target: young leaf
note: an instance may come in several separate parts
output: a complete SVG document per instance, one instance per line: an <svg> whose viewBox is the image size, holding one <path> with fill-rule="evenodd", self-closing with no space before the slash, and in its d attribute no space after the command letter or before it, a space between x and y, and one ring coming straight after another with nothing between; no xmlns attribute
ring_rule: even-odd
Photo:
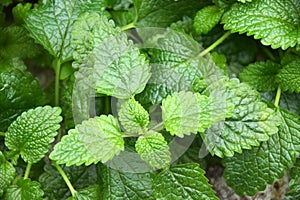
<svg viewBox="0 0 300 200"><path fill-rule="evenodd" d="M104 184L101 199L111 200L120 199L141 200L139 199L148 200L154 199L152 197L152 190L151 188L152 184L152 180L149 173L127 173L129 172L123 173L105 166L101 166L101 173L103 176L103 180Z"/></svg>
<svg viewBox="0 0 300 200"><path fill-rule="evenodd" d="M149 115L147 111L142 107L142 105L133 98L130 98L130 99L126 101L122 104L119 112L118 113L120 122L127 132L134 133L138 133L140 129L147 126L149 122Z"/></svg>
<svg viewBox="0 0 300 200"><path fill-rule="evenodd" d="M136 26L139 27L166 27L172 23L180 20L184 16L189 16L193 17L196 12L203 7L209 4L209 1L186 0L175 0L177 1L169 0L162 1L142 0L133 0L134 6L135 7L137 16L136 17L137 21Z"/></svg>
<svg viewBox="0 0 300 200"><path fill-rule="evenodd" d="M13 180L15 175L16 170L15 169L13 165L9 162L8 162L0 150L0 197L2 196L4 192Z"/></svg>
<svg viewBox="0 0 300 200"><path fill-rule="evenodd" d="M68 135L63 136L61 141L54 146L54 150L52 151L50 155L50 159L54 160L59 164L66 164L66 166L76 165L80 165L84 163L85 165L89 165L93 163L96 163L100 160L95 158L93 154L89 152L85 145L80 139L80 135L77 129L73 129L69 130Z"/></svg>
<svg viewBox="0 0 300 200"><path fill-rule="evenodd" d="M108 38L95 48L92 54L89 58L94 61L93 69L93 73L91 74L92 80L95 80L95 87L98 93L104 94L122 99L127 99L134 95L139 93L143 91L151 75L150 71L150 67L148 63L145 58L145 55L140 54L139 49L133 45L132 41L128 41L126 34L120 34L120 35L113 37Z"/></svg>
<svg viewBox="0 0 300 200"><path fill-rule="evenodd" d="M195 17L194 21L194 25L193 25L197 34L207 34L219 21L221 19L222 13L218 7L216 6L207 6L198 11Z"/></svg>
<svg viewBox="0 0 300 200"><path fill-rule="evenodd" d="M181 93L176 93L171 96L168 96L162 103L162 116L165 126L166 130L170 132L171 135L175 135L180 137L184 137L184 135L189 135L192 133L196 134L199 128L200 110L198 103L197 98L192 92L179 92Z"/></svg>
<svg viewBox="0 0 300 200"><path fill-rule="evenodd" d="M156 176L153 182L153 194L156 199L161 200L173 199L182 200L188 199L195 200L217 200L215 193L211 188L206 177L204 175L205 171L200 168L198 164L186 164L182 165L177 165L165 170Z"/></svg>
<svg viewBox="0 0 300 200"><path fill-rule="evenodd" d="M243 72L239 74L239 78L240 77L242 81L247 83L259 91L264 92L269 91L273 91L277 89L278 85L276 82L276 75L277 75L280 68L281 68L280 64L279 64L269 61L265 62L258 62L254 64L251 64L245 68L244 68Z"/></svg>
<svg viewBox="0 0 300 200"><path fill-rule="evenodd" d="M24 113L20 116L9 126L8 130L5 135L5 144L10 150L21 154L22 158L29 163L35 163L39 161L48 151L52 142L54 141L54 137L57 135L57 131L60 127L60 122L62 121L62 117L60 115L61 109L57 107L44 106L46 107L38 107L34 109L31 109Z"/></svg>
<svg viewBox="0 0 300 200"><path fill-rule="evenodd" d="M122 137L122 133L120 129L119 125L116 119L111 115L105 116L107 115L102 115L99 117L91 118L87 121L85 121L80 125L76 126L80 136L80 139L84 144L90 153L94 155L94 157L104 163L111 159L116 155L117 155L124 150L124 141Z"/></svg>
<svg viewBox="0 0 300 200"><path fill-rule="evenodd" d="M171 155L168 144L162 134L153 131L149 131L149 132L144 135L146 136L140 136L137 141L135 145L136 150L143 160L150 164L151 167L158 169L164 168L169 166L171 161Z"/></svg>
<svg viewBox="0 0 300 200"><path fill-rule="evenodd" d="M280 120L275 112L271 109L267 107L267 105L260 100L260 94L254 90L251 89L248 85L241 83L236 79L232 79L227 82L225 94L228 101L232 102L235 106L232 112L232 116L227 118L224 122L220 122L219 124L214 126L205 133L201 134L202 137L209 151L214 155L214 154L220 157L227 156L233 156L234 152L242 153L242 149L251 149L252 146L258 146L261 141L267 141L271 135L277 133Z"/></svg>
<svg viewBox="0 0 300 200"><path fill-rule="evenodd" d="M300 91L300 72L299 70L300 60L299 58L287 64L280 70L278 75L277 78L279 79L277 79L283 91L295 92L299 93Z"/></svg>
<svg viewBox="0 0 300 200"><path fill-rule="evenodd" d="M242 195L253 195L258 191L263 190L267 184L273 183L274 179L280 178L287 169L296 162L296 157L300 152L300 124L299 117L284 110L279 110L278 113L282 122L277 133L271 136L269 140L262 143L260 147L256 147L251 150L246 150L241 154L236 154L230 158L225 158L223 161L226 167L224 175L229 185L234 188L235 192Z"/></svg>
<svg viewBox="0 0 300 200"><path fill-rule="evenodd" d="M6 72L0 73L0 131L6 131L11 122L12 122L23 112L27 110L36 106L42 105L44 102L44 95L39 83L30 73L16 69Z"/></svg>
<svg viewBox="0 0 300 200"><path fill-rule="evenodd" d="M62 62L72 59L72 52L73 50L70 44L71 38L72 25L77 18L82 14L86 12L92 12L103 13L106 5L106 1L102 0L79 0L75 1L71 0L62 1L56 0L50 0L52 1L47 1L47 3L33 10L33 12L29 14L27 18L25 19L26 27L31 34L31 36L35 39L37 43L41 44L49 53Z"/></svg>
<svg viewBox="0 0 300 200"><path fill-rule="evenodd" d="M72 38L71 45L74 49L73 54L74 61L72 65L75 68L79 68L85 62L87 57L93 50L96 46L100 44L106 39L112 36L120 34L120 30L114 27L113 21L109 21L104 15L100 15L96 13L85 13L84 15L80 16L78 20L76 20L73 26L73 29L71 33Z"/></svg>
<svg viewBox="0 0 300 200"><path fill-rule="evenodd" d="M294 46L298 43L300 43L299 30L299 19L300 5L298 0L285 1L281 0L262 0L258 1L254 1L250 3L237 3L233 5L229 11L224 14L222 21L225 25L224 28L235 32L243 33L247 32L247 35L254 35L254 39L262 39L261 42L265 45L271 45L272 48L279 48L286 49Z"/></svg>
<svg viewBox="0 0 300 200"><path fill-rule="evenodd" d="M100 199L100 189L99 185L94 185L96 186L91 186L87 188L82 189L78 191L77 192L75 197L71 197L66 200L95 200Z"/></svg>
<svg viewBox="0 0 300 200"><path fill-rule="evenodd" d="M8 200L24 199L25 200L43 200L43 198L44 192L41 190L40 185L38 182L32 181L29 179L18 179L18 181L14 184L8 187L8 188L5 195L5 199Z"/></svg>

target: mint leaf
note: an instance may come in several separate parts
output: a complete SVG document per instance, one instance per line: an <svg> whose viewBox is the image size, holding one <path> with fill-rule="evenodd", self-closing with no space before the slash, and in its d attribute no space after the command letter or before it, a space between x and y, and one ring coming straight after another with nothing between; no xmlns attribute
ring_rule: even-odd
<svg viewBox="0 0 300 200"><path fill-rule="evenodd" d="M71 197L66 200L93 200L100 199L100 188L97 184L96 186L92 186L84 189L82 189L78 191L77 192L75 197Z"/></svg>
<svg viewBox="0 0 300 200"><path fill-rule="evenodd" d="M300 124L299 117L285 110L279 109L278 114L281 119L282 123L277 134L272 135L268 141L262 142L260 147L256 147L251 150L244 150L242 154L236 154L230 158L225 158L223 161L226 167L224 175L229 185L234 188L235 192L242 195L253 195L258 191L263 190L267 184L273 183L274 179L280 178L287 169L296 162L296 157L300 152Z"/></svg>
<svg viewBox="0 0 300 200"><path fill-rule="evenodd" d="M193 17L196 12L201 8L210 3L207 1L187 0L180 0L174 1L170 0L164 1L140 0L133 0L134 6L136 10L136 27L166 27L172 23L180 20L184 16L189 16Z"/></svg>
<svg viewBox="0 0 300 200"><path fill-rule="evenodd" d="M296 176L296 177L290 180L289 185L289 191L286 195L285 193L285 198L286 200L290 200L299 199L300 197L300 176Z"/></svg>
<svg viewBox="0 0 300 200"><path fill-rule="evenodd" d="M60 127L60 122L62 121L62 117L60 117L61 109L57 107L44 106L46 107L38 107L34 109L31 109L24 113L20 116L9 126L8 130L5 135L5 144L10 150L21 154L22 158L29 163L35 163L39 161L48 151L50 147L50 144L54 141L54 137L57 135L57 131Z"/></svg>
<svg viewBox="0 0 300 200"><path fill-rule="evenodd" d="M99 160L95 158L93 154L90 153L85 145L80 139L80 135L77 129L73 129L69 130L68 135L63 136L60 142L55 145L53 150L50 155L50 159L54 160L59 164L66 164L66 166L70 166L75 164L78 165L84 164L89 165L93 163L97 163Z"/></svg>
<svg viewBox="0 0 300 200"><path fill-rule="evenodd" d="M42 173L38 179L45 194L46 199L53 200L60 200L65 199L71 196L69 189L61 176L54 165L48 164L44 166L44 173ZM97 184L99 182L99 178L97 174L97 170L95 165L87 166L76 166L75 165L68 167L62 166L63 169L73 186L76 190L80 193L87 191L89 186Z"/></svg>
<svg viewBox="0 0 300 200"><path fill-rule="evenodd" d="M134 133L138 133L142 130L141 129L147 126L149 122L149 115L147 111L142 107L142 105L133 98L131 98L123 103L118 113L120 122L127 132Z"/></svg>
<svg viewBox="0 0 300 200"><path fill-rule="evenodd" d="M103 180L104 184L101 199L111 200L120 199L140 200L141 199L149 200L153 199L151 185L152 187L152 180L149 173L123 173L105 166L100 166L101 172L103 176Z"/></svg>
<svg viewBox="0 0 300 200"><path fill-rule="evenodd" d="M8 162L0 150L0 197L1 197L7 188L13 180L15 175L16 170L15 169L13 165L9 162Z"/></svg>
<svg viewBox="0 0 300 200"><path fill-rule="evenodd" d="M217 6L207 6L198 11L194 19L194 23L193 25L197 34L207 34L219 21L221 19L222 13L220 10Z"/></svg>
<svg viewBox="0 0 300 200"><path fill-rule="evenodd" d="M70 44L71 38L72 25L77 18L82 14L86 12L92 12L103 13L106 5L104 0L90 0L86 1L82 0L75 1L71 0L61 1L55 0L47 1L47 3L34 9L28 16L25 20L26 26L31 35L36 41L38 43L42 45L49 53L62 62L64 62L71 59L73 50Z"/></svg>
<svg viewBox="0 0 300 200"><path fill-rule="evenodd" d="M299 16L300 8L299 1L295 0L288 1L276 0L272 1L266 0L257 0L250 3L237 3L233 5L229 11L224 14L222 21L225 25L224 28L233 32L245 33L245 32L249 35L254 35L254 39L262 39L261 42L265 45L271 45L272 48L279 48L286 49L294 46L298 43L300 43L299 30Z"/></svg>
<svg viewBox="0 0 300 200"><path fill-rule="evenodd" d="M284 66L283 67L279 72L279 73L277 77L279 79L277 79L283 91L295 92L299 93L300 91L300 76L299 69L300 59L296 59L296 60L290 62Z"/></svg>
<svg viewBox="0 0 300 200"><path fill-rule="evenodd" d="M105 94L109 96L113 96L122 99L127 99L134 95L139 93L143 91L151 75L150 71L150 67L148 63L145 58L145 55L140 54L139 49L133 45L132 41L129 41L124 33L122 33L114 37L110 37L97 46L92 53L89 58L94 61L92 69L93 69L91 76L93 81L95 79L95 88L98 93Z"/></svg>
<svg viewBox="0 0 300 200"><path fill-rule="evenodd" d="M74 61L72 65L75 68L79 68L85 62L87 57L93 50L96 46L100 44L106 39L113 35L120 34L120 30L114 27L113 21L107 19L104 15L100 15L96 13L85 13L78 18L73 25L73 29L71 33L72 38L71 45L74 49L73 54Z"/></svg>
<svg viewBox="0 0 300 200"><path fill-rule="evenodd" d="M6 131L11 122L12 122L23 112L27 110L36 106L42 105L44 102L44 97L42 89L40 87L39 82L29 73L15 69L7 72L0 73L0 131Z"/></svg>
<svg viewBox="0 0 300 200"><path fill-rule="evenodd" d="M206 200L215 200L219 199L215 196L215 192L211 188L206 177L204 175L205 171L200 168L198 164L187 164L183 165L177 165L163 171L156 176L153 183L153 194L155 198L159 200L172 199L184 200L185 199L197 200L201 199Z"/></svg>
<svg viewBox="0 0 300 200"><path fill-rule="evenodd" d="M268 91L273 91L277 89L278 85L276 82L276 76L278 72L281 67L279 64L269 61L265 62L258 62L254 64L251 64L245 68L244 68L243 72L239 74L239 76L242 81L247 83L259 91L265 92Z"/></svg>
<svg viewBox="0 0 300 200"><path fill-rule="evenodd" d="M122 133L120 129L119 125L116 119L111 115L106 116L102 114L100 117L90 118L89 120L85 121L80 125L77 125L76 128L79 131L80 139L84 144L90 153L97 159L104 163L111 159L116 155L117 155L124 150L124 141L122 137Z"/></svg>
<svg viewBox="0 0 300 200"><path fill-rule="evenodd" d="M171 135L175 135L180 137L184 137L184 135L189 135L192 133L196 134L198 130L199 125L200 113L200 109L198 104L197 97L191 92L182 92L178 93L174 93L172 96L168 96L164 101L163 99L161 110L162 108L162 116L166 130L170 132Z"/></svg>
<svg viewBox="0 0 300 200"><path fill-rule="evenodd" d="M43 198L44 192L41 190L40 185L38 182L32 181L28 179L19 179L17 182L9 187L8 188L5 195L5 199L8 200L15 200L19 199L30 200L42 200Z"/></svg>
<svg viewBox="0 0 300 200"><path fill-rule="evenodd" d="M152 131L148 131L144 136L140 136L136 142L135 147L137 152L141 157L143 160L150 164L153 168L160 169L169 166L171 161L171 155L168 144L162 134Z"/></svg>
<svg viewBox="0 0 300 200"><path fill-rule="evenodd" d="M271 109L267 107L267 105L260 100L260 94L254 90L252 90L246 83L241 83L236 79L227 80L225 94L228 101L233 103L235 107L234 107L231 117L227 117L225 121L213 126L205 133L201 133L202 138L211 154L221 157L226 156L233 156L234 152L242 153L242 149L251 149L252 146L259 146L261 141L267 141L271 135L275 134L278 130L277 126L280 124L280 120L275 112Z"/></svg>

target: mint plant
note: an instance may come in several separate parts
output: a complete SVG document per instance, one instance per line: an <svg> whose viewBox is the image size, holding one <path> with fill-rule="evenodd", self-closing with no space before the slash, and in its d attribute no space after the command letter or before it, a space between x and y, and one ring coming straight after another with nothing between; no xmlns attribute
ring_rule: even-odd
<svg viewBox="0 0 300 200"><path fill-rule="evenodd" d="M253 196L286 173L290 177L289 190L284 194L286 199L299 199L299 172L300 134L299 107L300 77L299 73L300 55L299 15L300 1L268 0L176 0L161 1L139 0L68 0L64 1L50 0L33 2L6 0L0 3L0 142L0 199L16 199L131 199L218 199L217 188L212 186L206 176L207 166L218 164L224 167L224 177L228 185L239 195Z"/></svg>

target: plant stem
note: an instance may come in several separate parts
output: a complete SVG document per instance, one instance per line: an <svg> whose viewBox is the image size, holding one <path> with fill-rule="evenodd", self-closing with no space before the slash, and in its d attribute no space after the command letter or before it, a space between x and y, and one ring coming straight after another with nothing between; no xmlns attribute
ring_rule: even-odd
<svg viewBox="0 0 300 200"><path fill-rule="evenodd" d="M105 105L104 110L104 114L108 115L111 111L110 97L109 96L105 96L104 99L104 107Z"/></svg>
<svg viewBox="0 0 300 200"><path fill-rule="evenodd" d="M55 106L59 106L59 100L60 84L60 78L61 64L59 59L57 59L55 65Z"/></svg>
<svg viewBox="0 0 300 200"><path fill-rule="evenodd" d="M24 178L25 179L27 179L29 176L32 164L33 163L28 163L25 171Z"/></svg>
<svg viewBox="0 0 300 200"><path fill-rule="evenodd" d="M133 22L131 23L130 23L122 27L121 26L121 31L125 31L130 29L135 28L135 23Z"/></svg>
<svg viewBox="0 0 300 200"><path fill-rule="evenodd" d="M277 109L279 107L279 103L281 94L281 90L280 85L277 90L277 91L274 104Z"/></svg>
<svg viewBox="0 0 300 200"><path fill-rule="evenodd" d="M155 131L160 130L162 130L160 129L164 126L164 122L161 122L157 124L151 128L149 129Z"/></svg>
<svg viewBox="0 0 300 200"><path fill-rule="evenodd" d="M3 137L5 136L5 132L0 132L0 136L4 136Z"/></svg>
<svg viewBox="0 0 300 200"><path fill-rule="evenodd" d="M55 166L62 177L67 185L73 197L75 197L77 192L73 187L67 176L63 170L57 163L53 162L55 165Z"/></svg>
<svg viewBox="0 0 300 200"><path fill-rule="evenodd" d="M227 32L216 41L211 45L203 51L201 52L200 52L199 56L202 57L207 54L212 50L218 46L220 44L227 38L231 35L231 32L229 31Z"/></svg>

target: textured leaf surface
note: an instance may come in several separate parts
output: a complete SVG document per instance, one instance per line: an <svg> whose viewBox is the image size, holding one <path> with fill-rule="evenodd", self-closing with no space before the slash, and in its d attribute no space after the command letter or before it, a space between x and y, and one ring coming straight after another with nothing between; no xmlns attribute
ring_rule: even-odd
<svg viewBox="0 0 300 200"><path fill-rule="evenodd" d="M95 12L102 13L105 8L105 1L101 0L79 0L75 1L71 0L62 1L54 0L50 0L52 1L47 1L47 3L33 10L34 11L27 16L29 17L25 19L26 27L31 34L31 36L35 39L37 43L41 44L48 52L56 58L59 58L62 62L72 58L72 49L70 44L71 38L72 25L76 19L78 19L79 15L85 12Z"/></svg>
<svg viewBox="0 0 300 200"><path fill-rule="evenodd" d="M279 64L274 63L270 61L266 61L268 62L258 62L254 64L251 64L245 68L244 68L243 72L239 75L242 81L247 83L259 91L265 92L268 91L273 91L277 89L278 85L276 82L276 76L278 72L281 67Z"/></svg>
<svg viewBox="0 0 300 200"><path fill-rule="evenodd" d="M124 141L122 137L122 133L120 129L119 125L116 119L111 115L106 116L102 115L99 117L91 118L86 121L84 121L81 125L75 126L79 133L80 139L86 147L89 153L93 155L97 159L104 163L111 159L116 155L117 155L124 150Z"/></svg>
<svg viewBox="0 0 300 200"><path fill-rule="evenodd" d="M22 158L27 162L32 163L38 162L48 151L50 147L50 144L54 141L54 137L57 135L57 131L60 127L60 122L62 121L62 117L60 115L61 109L57 107L44 106L46 107L38 107L34 109L29 110L25 112L20 116L9 126L8 130L5 135L5 144L11 151L15 151L21 154Z"/></svg>
<svg viewBox="0 0 300 200"><path fill-rule="evenodd" d="M111 200L119 200L123 199L138 200L143 199L148 200L152 199L152 191L151 187L152 185L152 180L149 173L141 173L143 174L135 173L123 173L113 169L108 168L104 166L101 166L101 170L103 177L104 184L103 186L102 199Z"/></svg>
<svg viewBox="0 0 300 200"><path fill-rule="evenodd" d="M285 195L285 199L287 200L291 200L300 199L300 177L298 176L294 177L296 178L291 179L291 181L289 183L289 189L290 191Z"/></svg>
<svg viewBox="0 0 300 200"><path fill-rule="evenodd" d="M203 8L199 11L197 13L194 20L194 27L197 34L207 34L219 21L221 19L222 13L217 6L208 6L204 8Z"/></svg>
<svg viewBox="0 0 300 200"><path fill-rule="evenodd" d="M145 127L148 125L149 121L149 115L147 111L142 107L142 105L133 98L131 98L123 103L121 106L120 110L118 113L120 122L127 132L134 133L138 133L141 128Z"/></svg>
<svg viewBox="0 0 300 200"><path fill-rule="evenodd" d="M279 72L278 77L278 81L283 91L295 92L299 93L300 91L300 72L299 67L300 63L300 59L299 58L291 62L284 66L283 67Z"/></svg>
<svg viewBox="0 0 300 200"><path fill-rule="evenodd" d="M54 146L54 150L52 151L50 155L50 159L54 160L59 164L66 164L67 166L74 165L79 165L84 164L89 165L92 163L97 163L99 160L94 157L88 150L84 144L80 139L80 135L77 129L73 129L69 130L68 135L63 136L61 141Z"/></svg>
<svg viewBox="0 0 300 200"><path fill-rule="evenodd" d="M275 112L271 109L267 107L267 105L260 100L260 94L252 89L247 85L243 83L239 83L237 79L232 79L227 82L225 95L228 101L232 102L235 106L232 112L232 116L227 118L224 122L220 122L217 126L216 124L205 133L201 134L204 141L209 151L214 155L214 154L220 157L227 156L232 156L236 152L242 153L242 149L249 149L253 146L258 146L261 141L267 141L271 135L275 134L278 130L277 126L280 124L280 120Z"/></svg>
<svg viewBox="0 0 300 200"><path fill-rule="evenodd" d="M211 188L206 177L204 175L205 171L200 168L198 164L187 164L181 165L174 166L169 169L165 170L156 176L153 183L153 194L156 199L161 200L173 199L182 200L188 199L191 200L215 200L219 199L215 196L215 192Z"/></svg>
<svg viewBox="0 0 300 200"><path fill-rule="evenodd" d="M31 74L27 72L23 72L19 70L12 70L12 71L0 73L0 131L6 131L11 122L12 122L23 112L29 109L44 103L44 99L43 92L37 80L33 78Z"/></svg>
<svg viewBox="0 0 300 200"><path fill-rule="evenodd" d="M60 200L65 199L71 196L69 189L61 176L54 165L48 164L44 166L44 173L40 174L39 180L41 187L45 193L45 197L50 200ZM76 190L80 193L82 188L84 192L89 186L97 184L99 178L97 175L96 166L92 165L87 167L88 166L77 166L73 165L68 167L62 166L63 169L72 184Z"/></svg>
<svg viewBox="0 0 300 200"><path fill-rule="evenodd" d="M250 3L237 3L233 5L229 11L224 14L222 22L225 24L224 28L233 31L231 32L247 33L247 35L254 35L254 39L262 39L261 42L265 45L271 45L272 48L279 48L286 49L293 46L300 42L299 27L300 19L299 15L300 11L300 2L297 0L283 1L285 0L255 0Z"/></svg>
<svg viewBox="0 0 300 200"><path fill-rule="evenodd" d="M92 186L78 191L77 190L76 197L71 197L66 200L93 200L100 199L100 188L97 184L96 186Z"/></svg>
<svg viewBox="0 0 300 200"><path fill-rule="evenodd" d="M87 57L93 50L96 46L100 44L106 39L113 35L116 35L120 33L120 29L114 28L114 24L112 21L108 21L106 17L102 15L95 13L85 13L84 15L80 16L78 20L75 21L73 29L71 34L72 38L71 45L74 49L73 55L74 61L72 65L74 68L78 68L86 61Z"/></svg>
<svg viewBox="0 0 300 200"><path fill-rule="evenodd" d="M13 180L15 175L15 171L16 171L13 165L9 162L6 159L3 155L1 151L0 152L0 198L3 194L3 193L7 188Z"/></svg>
<svg viewBox="0 0 300 200"><path fill-rule="evenodd" d="M274 179L282 178L281 177L286 169L287 170L296 161L296 157L300 152L300 124L299 117L284 110L279 110L278 113L281 119L282 123L277 134L272 135L268 141L261 143L261 147L256 147L251 150L246 150L241 154L236 154L230 158L225 158L224 163L226 167L224 175L229 185L239 194L253 195L258 191L264 190L267 184L273 183Z"/></svg>
<svg viewBox="0 0 300 200"><path fill-rule="evenodd" d="M140 155L142 159L148 163L154 168L160 169L169 166L171 161L171 155L168 144L162 134L153 131L149 131L149 132L144 135L146 136L140 136L137 141L135 145L136 150L139 155Z"/></svg>
<svg viewBox="0 0 300 200"><path fill-rule="evenodd" d="M8 200L42 200L42 199L44 192L41 190L40 185L38 182L32 181L29 179L19 179L16 184L9 186L5 195L5 199Z"/></svg>
<svg viewBox="0 0 300 200"><path fill-rule="evenodd" d="M137 9L137 20L136 27L166 27L172 23L182 19L182 16L189 16L193 17L193 16L199 9L210 3L208 1L186 0L179 0L175 1L171 0L158 1L154 0L135 0L133 1L136 11Z"/></svg>
<svg viewBox="0 0 300 200"><path fill-rule="evenodd" d="M127 99L134 95L139 93L143 91L151 75L150 71L150 67L148 63L145 58L145 55L140 54L138 47L134 47L132 41L127 40L127 36L123 33L115 37L111 37L103 42L95 48L90 58L94 60L94 63L92 77L96 81L95 86L98 93L104 94L122 99Z"/></svg>

